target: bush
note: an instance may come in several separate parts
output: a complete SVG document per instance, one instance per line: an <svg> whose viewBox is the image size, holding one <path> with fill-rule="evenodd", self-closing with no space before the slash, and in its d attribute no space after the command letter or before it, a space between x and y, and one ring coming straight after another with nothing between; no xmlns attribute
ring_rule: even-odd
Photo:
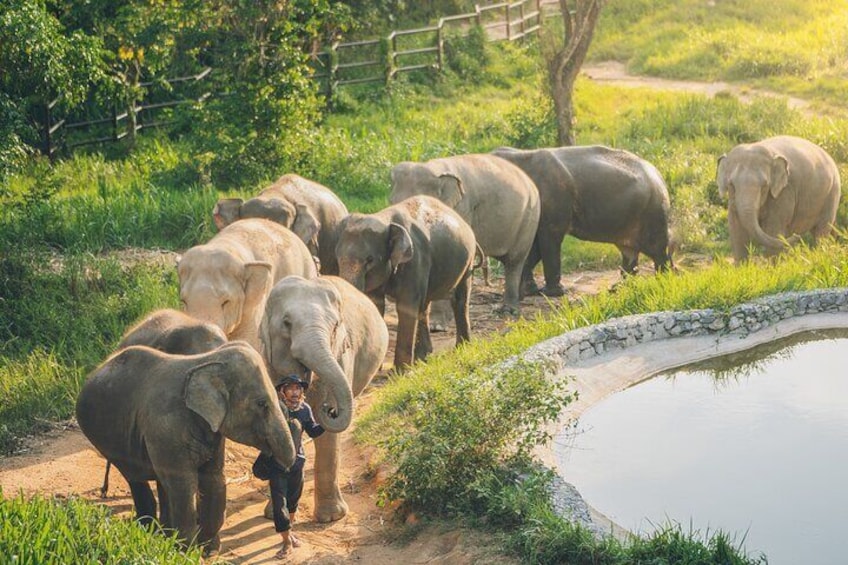
<svg viewBox="0 0 848 565"><path fill-rule="evenodd" d="M572 399L563 382L550 382L542 377L543 366L519 363L506 367L443 375L435 382L420 383L415 396L409 398L404 407L403 425L389 429L379 443L386 449L388 460L396 470L383 487L383 498L403 500L414 507L425 509L429 513L473 513L480 501L475 493L480 486L501 475L504 468L521 468L529 465L532 449L549 438L545 428ZM402 379L415 379L414 372Z"/></svg>

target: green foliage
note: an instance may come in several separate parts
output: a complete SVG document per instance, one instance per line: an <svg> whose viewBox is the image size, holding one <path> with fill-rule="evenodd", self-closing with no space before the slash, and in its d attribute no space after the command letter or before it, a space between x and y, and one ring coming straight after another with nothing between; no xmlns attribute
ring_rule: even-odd
<svg viewBox="0 0 848 565"><path fill-rule="evenodd" d="M482 80L484 72L489 63L490 57L487 47L488 43L485 30L480 26L475 25L468 30L467 35L450 38L445 42L445 55L448 68L463 80L478 82Z"/></svg>
<svg viewBox="0 0 848 565"><path fill-rule="evenodd" d="M561 411L572 399L561 382L550 382L541 377L543 367L519 363L508 366L464 373L443 374L437 381L418 382L414 396L407 398L402 419L407 425L386 428L387 433L379 441L395 471L384 486L383 495L394 500L398 499L429 512L472 513L476 501L473 495L478 485L489 481L505 467L526 465L535 446L549 439L544 426L555 420ZM398 380L415 379L415 375L397 377Z"/></svg>
<svg viewBox="0 0 848 565"><path fill-rule="evenodd" d="M5 453L15 449L20 437L38 430L47 422L66 419L71 416L79 388L87 372L111 352L128 326L153 309L178 305L176 275L172 264L152 265L137 260L97 259L86 255L62 257L28 252L21 254L9 253L0 258L0 335L0 452Z"/></svg>
<svg viewBox="0 0 848 565"><path fill-rule="evenodd" d="M104 565L139 563L195 564L202 562L201 549L194 546L184 551L173 536L156 535L132 521L114 518L106 508L73 498L66 500L52 500L42 497L25 498L21 495L8 499L0 490L0 521L3 525L3 534L0 538L0 553L6 563L57 565L64 563L98 563Z"/></svg>

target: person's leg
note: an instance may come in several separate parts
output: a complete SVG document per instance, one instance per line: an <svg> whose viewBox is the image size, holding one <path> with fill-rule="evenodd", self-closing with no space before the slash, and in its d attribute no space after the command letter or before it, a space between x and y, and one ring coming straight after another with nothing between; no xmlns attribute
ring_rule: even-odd
<svg viewBox="0 0 848 565"><path fill-rule="evenodd" d="M284 557L292 549L293 545L290 534L291 525L287 505L286 495L288 488L288 475L283 473L275 473L269 480L275 530L280 534L282 542L282 546L279 551L274 556L280 558Z"/></svg>
<svg viewBox="0 0 848 565"><path fill-rule="evenodd" d="M298 458L289 472L287 484L287 492L286 496L287 508L291 525L295 522L295 516L303 490L303 474L304 460ZM300 547L300 541L292 532L291 539L293 547Z"/></svg>

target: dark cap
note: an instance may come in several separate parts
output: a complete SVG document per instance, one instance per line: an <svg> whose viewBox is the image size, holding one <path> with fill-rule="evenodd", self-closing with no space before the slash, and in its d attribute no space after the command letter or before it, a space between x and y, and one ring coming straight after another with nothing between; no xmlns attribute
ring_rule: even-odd
<svg viewBox="0 0 848 565"><path fill-rule="evenodd" d="M277 384L275 388L279 391L282 388L288 385L294 384L298 384L305 390L308 388L309 384L307 381L303 380L297 375L292 374L285 377Z"/></svg>

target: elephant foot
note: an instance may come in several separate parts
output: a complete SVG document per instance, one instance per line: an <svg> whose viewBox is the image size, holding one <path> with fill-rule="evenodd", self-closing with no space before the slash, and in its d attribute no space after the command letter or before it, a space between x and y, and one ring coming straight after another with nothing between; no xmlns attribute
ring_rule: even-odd
<svg viewBox="0 0 848 565"><path fill-rule="evenodd" d="M216 536L207 542L204 543L203 548L203 557L209 557L217 555L220 551L221 543L220 536L216 535Z"/></svg>
<svg viewBox="0 0 848 565"><path fill-rule="evenodd" d="M494 309L493 313L498 316L503 317L518 317L520 313L520 310L518 306L508 305L504 304Z"/></svg>
<svg viewBox="0 0 848 565"><path fill-rule="evenodd" d="M520 291L521 297L538 295L542 292L534 281L525 281L522 285Z"/></svg>
<svg viewBox="0 0 848 565"><path fill-rule="evenodd" d="M269 500L266 504L263 511L263 515L266 519L273 520L274 516L273 515L273 506L271 501Z"/></svg>
<svg viewBox="0 0 848 565"><path fill-rule="evenodd" d="M560 284L551 288L547 286L540 290L539 293L544 296L551 297L558 297L565 296L566 292L563 286Z"/></svg>
<svg viewBox="0 0 848 565"><path fill-rule="evenodd" d="M325 523L339 520L347 514L348 510L348 505L344 500L340 499L339 500L323 503L319 503L314 512L315 520L320 523Z"/></svg>
<svg viewBox="0 0 848 565"><path fill-rule="evenodd" d="M433 333L442 333L447 331L447 326L441 323L432 323L429 328L430 332Z"/></svg>

